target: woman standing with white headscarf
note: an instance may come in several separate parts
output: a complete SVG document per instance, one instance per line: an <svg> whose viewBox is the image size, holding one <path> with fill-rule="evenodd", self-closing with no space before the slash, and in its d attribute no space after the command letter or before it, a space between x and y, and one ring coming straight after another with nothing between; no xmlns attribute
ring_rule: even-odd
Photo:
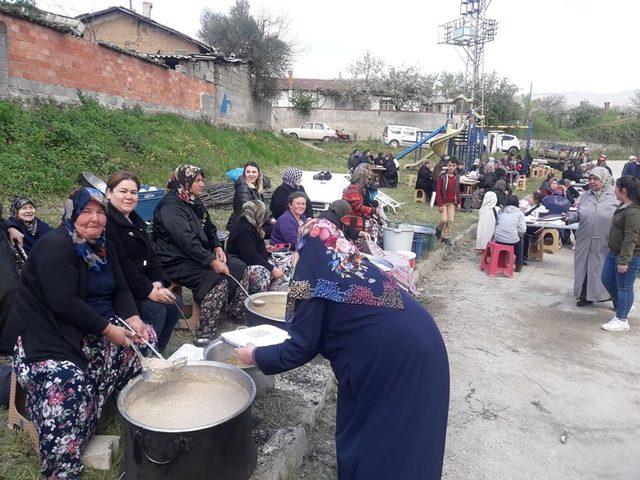
<svg viewBox="0 0 640 480"><path fill-rule="evenodd" d="M614 212L618 203L611 184L611 174L603 167L594 167L589 173L589 184L590 190L583 194L580 200L577 212L567 216L566 224L579 222L579 227L575 233L576 241L574 253L574 294L577 299L576 305L580 307L588 305L594 302L609 300L610 296L601 281L601 274L605 260L608 254L608 237Z"/></svg>
<svg viewBox="0 0 640 480"><path fill-rule="evenodd" d="M497 197L494 191L487 191L484 196L482 205L479 211L479 215L476 240L476 250L483 251L486 247L487 243L492 240L495 232L496 222L496 215L495 208L497 204Z"/></svg>

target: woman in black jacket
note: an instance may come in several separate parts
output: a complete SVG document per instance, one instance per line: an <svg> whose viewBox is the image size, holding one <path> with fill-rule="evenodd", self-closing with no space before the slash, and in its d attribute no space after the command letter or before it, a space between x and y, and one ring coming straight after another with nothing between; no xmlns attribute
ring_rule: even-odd
<svg viewBox="0 0 640 480"><path fill-rule="evenodd" d="M302 177L302 171L295 167L289 167L284 170L282 178L283 183L276 188L272 195L270 205L271 216L276 220L289 209L288 199L291 194L297 192L301 192L305 193L307 207L305 211L305 216L309 218L313 217L313 210L311 202L305 192L304 187L300 184Z"/></svg>
<svg viewBox="0 0 640 480"><path fill-rule="evenodd" d="M387 153L384 157L384 161L383 166L385 167L385 171L381 175L381 188L397 188L398 184L398 169L395 162L394 158L391 154Z"/></svg>
<svg viewBox="0 0 640 480"><path fill-rule="evenodd" d="M198 167L190 165L182 165L177 167L167 185L169 191L156 207L153 218L155 249L164 270L172 281L192 290L194 301L200 305L201 313L197 332L200 338L214 338L218 326L225 314L233 319L242 319L245 295L227 275L231 274L247 288L246 264L232 257L227 257L217 236L217 230L201 200L197 198L201 193L204 185L204 172Z"/></svg>
<svg viewBox="0 0 640 480"><path fill-rule="evenodd" d="M146 223L135 211L138 201L138 192L140 188L140 182L137 176L129 172L121 171L113 174L107 179L107 196L109 200L109 207L107 211L106 237L116 250L122 271L132 293L143 321L153 327L157 334L159 351L163 351L168 343L180 315L179 306L173 302L177 299L169 289L170 281L153 250L153 244L146 231Z"/></svg>
<svg viewBox="0 0 640 480"><path fill-rule="evenodd" d="M80 456L82 450L97 427L104 403L140 371L140 363L132 350L126 347L133 341L139 342L143 338L155 342L153 330L145 326L137 314L135 303L125 281L114 249L106 242L104 234L106 219L104 195L91 187L74 190L66 202L62 225L38 241L34 247L22 273L11 318L3 337L3 349L12 344L16 345L13 365L19 382L26 392L26 408L38 433L42 475L47 478L79 479L83 468ZM109 320L117 315L125 320L136 331L137 335Z"/></svg>
<svg viewBox="0 0 640 480"><path fill-rule="evenodd" d="M35 203L30 198L24 197L15 197L11 206L11 215L7 222L8 229L15 229L24 235L22 246L27 255L29 254L34 244L43 236L51 230L51 227L45 222L36 217L36 210Z"/></svg>
<svg viewBox="0 0 640 480"><path fill-rule="evenodd" d="M242 217L242 206L248 201L255 200L264 202L264 191L267 186L264 178L258 166L255 162L250 161L245 164L243 173L236 181L233 202L233 211L228 220L225 228L230 231L238 220ZM266 238L270 238L271 228L271 224L276 222L274 218L265 222L263 226ZM268 213L265 218L269 219L270 215Z"/></svg>
<svg viewBox="0 0 640 480"><path fill-rule="evenodd" d="M274 266L264 241L264 232L261 227L264 221L266 210L264 203L257 201L249 201L243 205L243 215L231 230L226 246L228 254L237 257L247 265L249 280L249 286L248 290L251 294L268 290L272 282L276 282L284 277L283 270Z"/></svg>

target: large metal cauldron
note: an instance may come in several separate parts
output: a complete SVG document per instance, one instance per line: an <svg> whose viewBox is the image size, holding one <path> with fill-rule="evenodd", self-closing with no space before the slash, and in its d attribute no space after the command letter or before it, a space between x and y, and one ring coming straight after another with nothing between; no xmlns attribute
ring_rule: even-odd
<svg viewBox="0 0 640 480"><path fill-rule="evenodd" d="M282 306L282 318L278 318L265 313L265 307L256 306L249 297L245 300L244 305L245 319L247 326L255 326L264 324L268 324L285 330L284 311L286 304L287 292L263 292L252 295L252 299L261 299L268 303L274 303Z"/></svg>
<svg viewBox="0 0 640 480"><path fill-rule="evenodd" d="M190 362L180 374L196 373L200 376L209 376L234 382L247 391L248 398L243 405L239 405L235 414L214 424L199 426L193 429L162 429L140 423L131 418L127 413L128 400L137 390L145 388L145 383L140 375L129 382L118 396L117 405L125 424L123 470L123 480L247 480L257 464L257 449L252 437L252 428L251 406L255 397L255 384L249 376L238 368L215 362ZM180 382L180 376L176 375L171 381Z"/></svg>
<svg viewBox="0 0 640 480"><path fill-rule="evenodd" d="M224 363L229 359L235 359L236 356L234 347L226 343L221 339L217 339L207 345L204 351L204 359ZM275 377L272 375L266 375L259 370L257 366L247 366L233 365L242 370L250 376L255 383L256 391L256 397L259 397L271 390L275 384Z"/></svg>

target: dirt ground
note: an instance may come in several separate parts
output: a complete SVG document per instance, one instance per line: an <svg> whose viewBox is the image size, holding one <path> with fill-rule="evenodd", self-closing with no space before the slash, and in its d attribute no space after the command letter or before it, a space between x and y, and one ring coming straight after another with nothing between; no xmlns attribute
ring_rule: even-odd
<svg viewBox="0 0 640 480"><path fill-rule="evenodd" d="M451 480L473 479L536 480L640 479L640 354L640 315L630 315L631 331L624 333L608 333L599 328L614 315L609 302L579 310L572 295L573 252L565 248L555 255L545 255L543 263L532 263L512 279L500 277L491 278L479 271L479 260L470 244L459 249L448 264L441 264L423 283L423 303L437 320L448 348L451 372L451 404L443 478ZM325 406L324 419L312 433L313 448L305 459L300 479L336 479L333 437L335 403Z"/></svg>

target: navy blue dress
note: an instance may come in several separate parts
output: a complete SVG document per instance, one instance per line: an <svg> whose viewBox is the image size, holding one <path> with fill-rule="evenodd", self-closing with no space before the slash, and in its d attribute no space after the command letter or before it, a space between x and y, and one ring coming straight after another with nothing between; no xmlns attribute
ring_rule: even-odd
<svg viewBox="0 0 640 480"><path fill-rule="evenodd" d="M15 228L24 235L23 243L23 247L26 253L29 254L32 248L39 239L51 230L51 227L46 222L36 219L37 227L35 236L31 234L22 221L11 216L7 221L8 226Z"/></svg>
<svg viewBox="0 0 640 480"><path fill-rule="evenodd" d="M280 345L256 348L255 353L256 364L265 374L275 374L295 368L321 354L329 360L338 382L336 440L339 480L435 480L441 478L449 403L449 370L447 353L440 333L430 314L409 295L402 291L405 310L333 302L325 299L313 298L299 303L289 331L291 339Z"/></svg>

